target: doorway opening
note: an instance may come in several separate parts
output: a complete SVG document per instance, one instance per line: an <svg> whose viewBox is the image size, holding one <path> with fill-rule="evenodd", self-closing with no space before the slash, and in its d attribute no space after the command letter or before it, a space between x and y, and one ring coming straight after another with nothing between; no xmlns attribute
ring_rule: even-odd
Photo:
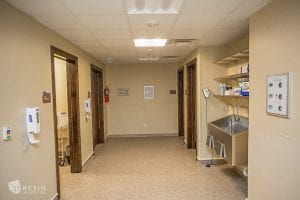
<svg viewBox="0 0 300 200"><path fill-rule="evenodd" d="M183 67L179 69L178 68L177 75L177 81L178 99L178 136L184 136L184 72Z"/></svg>
<svg viewBox="0 0 300 200"><path fill-rule="evenodd" d="M55 139L56 167L57 187L58 197L60 197L60 173L61 167L67 167L63 170L65 171L70 168L71 173L79 173L82 171L80 126L79 99L78 68L78 58L58 48L51 46L51 65L52 81L53 103L54 129Z"/></svg>
<svg viewBox="0 0 300 200"><path fill-rule="evenodd" d="M93 148L95 149L96 145L100 143L104 143L105 140L104 135L104 121L103 92L103 73L102 69L94 65L91 65L91 91L92 111L92 117L93 137Z"/></svg>
<svg viewBox="0 0 300 200"><path fill-rule="evenodd" d="M196 119L196 70L196 59L194 59L194 60L187 64L187 147L190 149L196 149L196 126L197 128Z"/></svg>

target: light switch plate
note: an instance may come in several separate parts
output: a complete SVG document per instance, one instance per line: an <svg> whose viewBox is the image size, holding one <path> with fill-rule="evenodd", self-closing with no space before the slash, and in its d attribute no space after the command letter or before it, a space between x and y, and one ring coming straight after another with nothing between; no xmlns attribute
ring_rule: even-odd
<svg viewBox="0 0 300 200"><path fill-rule="evenodd" d="M5 126L7 127L3 127L3 138L2 136L3 140L5 140L6 141L11 139L11 126Z"/></svg>

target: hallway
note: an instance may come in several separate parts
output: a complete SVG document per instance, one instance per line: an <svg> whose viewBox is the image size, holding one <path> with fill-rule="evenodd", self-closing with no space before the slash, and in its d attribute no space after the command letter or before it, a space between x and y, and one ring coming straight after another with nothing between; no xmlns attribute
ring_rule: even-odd
<svg viewBox="0 0 300 200"><path fill-rule="evenodd" d="M198 162L195 162L195 155L194 151L186 149L180 137L149 137L147 138L110 138L104 145L98 145L95 154L84 168L82 173L78 174L70 174L67 167L63 168L61 172L61 192L63 200L90 199L115 200L197 200L205 199L208 200L244 200L246 196L247 185L245 180L238 175L234 170L226 165L210 168L206 168Z"/></svg>

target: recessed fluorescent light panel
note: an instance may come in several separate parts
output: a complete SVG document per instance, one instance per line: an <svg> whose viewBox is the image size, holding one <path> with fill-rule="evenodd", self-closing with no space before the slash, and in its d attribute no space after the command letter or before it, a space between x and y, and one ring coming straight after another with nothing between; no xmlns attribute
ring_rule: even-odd
<svg viewBox="0 0 300 200"><path fill-rule="evenodd" d="M141 57L140 56L139 61L156 61L160 59L157 57Z"/></svg>
<svg viewBox="0 0 300 200"><path fill-rule="evenodd" d="M162 47L166 45L167 39L134 39L135 48L136 47Z"/></svg>
<svg viewBox="0 0 300 200"><path fill-rule="evenodd" d="M128 15L129 14L178 14L184 0L125 0Z"/></svg>

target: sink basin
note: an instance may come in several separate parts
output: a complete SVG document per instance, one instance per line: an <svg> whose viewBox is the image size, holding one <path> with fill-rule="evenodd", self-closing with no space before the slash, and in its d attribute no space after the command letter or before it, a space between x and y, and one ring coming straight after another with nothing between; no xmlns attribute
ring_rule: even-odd
<svg viewBox="0 0 300 200"><path fill-rule="evenodd" d="M248 161L248 119L241 116L239 120L235 120L234 115L230 115L223 118L210 122L207 126L208 130L207 145L210 146L209 137L213 137L214 144L213 147L217 153L219 155L225 159L231 166L242 166L247 165Z"/></svg>
<svg viewBox="0 0 300 200"><path fill-rule="evenodd" d="M234 119L234 115L230 115L223 118L217 120L210 123L223 131L228 134L234 135L248 130L248 119L243 117L239 117L241 118L237 121Z"/></svg>

